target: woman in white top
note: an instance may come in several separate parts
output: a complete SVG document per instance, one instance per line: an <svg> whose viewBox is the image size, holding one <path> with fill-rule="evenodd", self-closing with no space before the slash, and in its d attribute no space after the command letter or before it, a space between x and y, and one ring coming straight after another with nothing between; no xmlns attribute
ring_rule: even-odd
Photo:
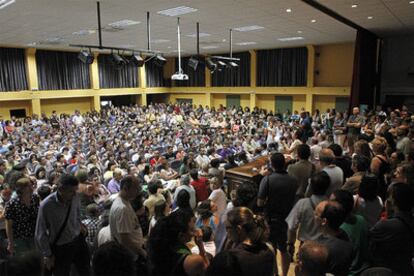
<svg viewBox="0 0 414 276"><path fill-rule="evenodd" d="M285 141L282 141L282 145L284 146L285 150L285 154L290 154L293 160L297 158L297 149L300 144L302 144L302 142L300 139L300 138L302 135L301 130L298 130L294 132L293 139L294 139L292 143L288 146Z"/></svg>

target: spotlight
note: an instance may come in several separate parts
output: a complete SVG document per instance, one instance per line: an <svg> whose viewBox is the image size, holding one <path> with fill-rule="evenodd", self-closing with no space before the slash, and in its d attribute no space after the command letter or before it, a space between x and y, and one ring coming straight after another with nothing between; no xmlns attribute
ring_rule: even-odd
<svg viewBox="0 0 414 276"><path fill-rule="evenodd" d="M112 52L111 59L112 60L110 60L112 64L118 67L122 67L123 66L127 63L125 59L121 56L119 54L113 53Z"/></svg>
<svg viewBox="0 0 414 276"><path fill-rule="evenodd" d="M92 64L94 60L94 58L93 54L87 51L83 50L79 53L78 58L78 59L82 61L83 63L88 64Z"/></svg>
<svg viewBox="0 0 414 276"><path fill-rule="evenodd" d="M228 61L228 66L231 67L238 67L239 66L236 62L232 61L230 61L229 63Z"/></svg>
<svg viewBox="0 0 414 276"><path fill-rule="evenodd" d="M197 57L191 57L188 61L188 66L192 68L195 72L196 71L199 64L199 61Z"/></svg>
<svg viewBox="0 0 414 276"><path fill-rule="evenodd" d="M130 59L130 62L138 67L142 67L144 65L145 61L140 55L133 54Z"/></svg>
<svg viewBox="0 0 414 276"><path fill-rule="evenodd" d="M217 60L217 67L218 71L222 71L223 69L227 67L227 64L224 62L220 60Z"/></svg>
<svg viewBox="0 0 414 276"><path fill-rule="evenodd" d="M154 58L154 64L160 67L163 67L167 61L164 57L160 55L156 55Z"/></svg>
<svg viewBox="0 0 414 276"><path fill-rule="evenodd" d="M208 69L209 69L211 73L214 73L217 68L217 64L213 62L211 58L206 58L206 65Z"/></svg>

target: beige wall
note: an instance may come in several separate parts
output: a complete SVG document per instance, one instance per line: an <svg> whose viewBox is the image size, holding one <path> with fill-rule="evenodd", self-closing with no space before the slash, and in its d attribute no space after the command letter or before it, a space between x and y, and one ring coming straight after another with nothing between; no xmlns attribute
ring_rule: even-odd
<svg viewBox="0 0 414 276"><path fill-rule="evenodd" d="M5 120L10 119L10 110L17 109L25 109L26 111L26 115L29 116L31 115L32 111L31 101L25 100L21 100L19 101L1 101L0 104L0 119L1 119Z"/></svg>
<svg viewBox="0 0 414 276"><path fill-rule="evenodd" d="M59 113L64 113L73 114L74 110L80 110L81 113L85 112L90 111L93 106L93 97L85 97L81 98L71 98L49 99L41 99L41 111L49 115L55 110Z"/></svg>

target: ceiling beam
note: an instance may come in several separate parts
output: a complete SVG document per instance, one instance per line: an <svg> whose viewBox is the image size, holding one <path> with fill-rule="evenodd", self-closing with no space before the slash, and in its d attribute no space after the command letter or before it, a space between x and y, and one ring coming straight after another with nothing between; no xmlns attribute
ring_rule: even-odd
<svg viewBox="0 0 414 276"><path fill-rule="evenodd" d="M302 0L302 2L303 2L325 14L348 26L358 31L361 31L369 33L376 37L379 37L376 34L368 30L352 21L347 18L346 18L329 8L319 3L314 0Z"/></svg>

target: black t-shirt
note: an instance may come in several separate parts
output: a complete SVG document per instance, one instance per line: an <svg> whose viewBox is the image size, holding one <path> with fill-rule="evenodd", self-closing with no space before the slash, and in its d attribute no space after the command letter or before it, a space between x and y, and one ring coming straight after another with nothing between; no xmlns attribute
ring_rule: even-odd
<svg viewBox="0 0 414 276"><path fill-rule="evenodd" d="M268 218L276 218L284 221L288 215L294 204L296 191L298 187L298 183L295 177L290 176L285 172L281 172L279 173L273 173L270 175L263 178L260 184L258 195L258 199L267 200L265 207L265 212Z"/></svg>
<svg viewBox="0 0 414 276"><path fill-rule="evenodd" d="M342 169L343 173L343 181L345 184L345 180L353 175L353 172L351 168L352 162L348 157L344 156L340 156L335 158L333 163L337 166Z"/></svg>
<svg viewBox="0 0 414 276"><path fill-rule="evenodd" d="M275 256L273 252L269 248L266 244L262 243L254 245L241 244L230 250L237 258L242 272L241 274L242 276L259 275L263 276L270 275L268 276L274 275L275 267Z"/></svg>
<svg viewBox="0 0 414 276"><path fill-rule="evenodd" d="M324 245L328 248L328 271L326 272L336 275L347 275L353 259L353 245L350 241L346 233L341 229L341 233L336 237L328 235L323 235L317 239L318 242Z"/></svg>

